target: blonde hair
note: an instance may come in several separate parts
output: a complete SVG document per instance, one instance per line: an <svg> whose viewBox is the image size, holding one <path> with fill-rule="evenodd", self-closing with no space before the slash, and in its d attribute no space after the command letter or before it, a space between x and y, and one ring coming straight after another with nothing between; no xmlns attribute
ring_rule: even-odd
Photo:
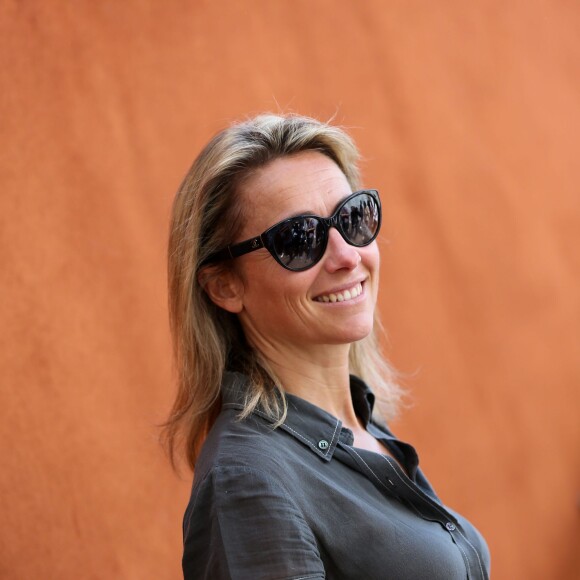
<svg viewBox="0 0 580 580"><path fill-rule="evenodd" d="M173 206L168 253L169 310L178 388L170 416L164 426L163 437L172 465L176 466L176 450L181 447L192 470L204 438L220 411L220 391L224 372L230 370L242 372L250 378L242 417L248 416L259 404L277 426L285 420L286 404L282 387L264 360L247 343L236 315L219 308L211 301L198 281L200 267L209 255L233 242L243 226L244 214L238 195L238 184L254 170L277 158L305 151L318 151L333 160L345 175L353 191L359 188L358 152L351 138L339 128L304 116L264 114L233 125L217 134L197 157L178 190ZM351 346L349 358L351 372L371 384L382 405L383 416L389 419L395 412L399 395L393 371L380 352L374 330L369 336ZM217 268L230 267L226 261ZM379 325L375 313L375 328Z"/></svg>

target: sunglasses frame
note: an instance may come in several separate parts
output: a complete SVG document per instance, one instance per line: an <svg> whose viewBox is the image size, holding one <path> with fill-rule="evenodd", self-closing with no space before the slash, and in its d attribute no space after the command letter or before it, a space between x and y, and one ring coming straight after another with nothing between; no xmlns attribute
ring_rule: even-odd
<svg viewBox="0 0 580 580"><path fill-rule="evenodd" d="M304 271L312 267L322 259L327 247L330 228L336 228L344 240L350 245L356 247L364 247L371 244L376 238L380 230L382 219L382 209L378 191L373 189L365 189L354 192L341 201L336 207L332 215L327 218L312 214L305 214L299 215L279 221L257 236L228 246L212 254L203 262L202 266L242 256L262 248L266 248L272 257L285 269L296 272ZM278 228L284 224L303 218L313 218L319 220L323 227L323 245L319 257L310 264L301 268L293 268L282 263L274 248L274 237ZM375 232L371 239L363 244L356 244L347 239L340 223L339 216L341 210L349 201L362 194L366 194L373 198L377 204L378 210L378 224Z"/></svg>

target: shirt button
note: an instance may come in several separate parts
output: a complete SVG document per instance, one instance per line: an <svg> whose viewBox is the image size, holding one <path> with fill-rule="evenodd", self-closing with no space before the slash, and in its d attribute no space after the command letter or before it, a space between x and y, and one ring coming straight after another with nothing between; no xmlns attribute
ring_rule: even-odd
<svg viewBox="0 0 580 580"><path fill-rule="evenodd" d="M449 531L453 531L457 528L456 527L453 523L449 522L445 524L446 529Z"/></svg>
<svg viewBox="0 0 580 580"><path fill-rule="evenodd" d="M327 441L323 439L318 442L318 446L321 450L325 450L328 449L329 445L328 441Z"/></svg>

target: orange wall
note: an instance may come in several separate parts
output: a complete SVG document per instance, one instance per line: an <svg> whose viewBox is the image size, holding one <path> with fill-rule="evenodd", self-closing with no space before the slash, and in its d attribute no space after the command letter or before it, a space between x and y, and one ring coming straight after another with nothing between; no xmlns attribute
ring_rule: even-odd
<svg viewBox="0 0 580 580"><path fill-rule="evenodd" d="M346 0L154 1L51 2L3 0L0 17L0 316L1 322L0 481L0 577L4 579L174 579L180 575L181 516L189 493L189 475L180 481L170 471L156 443L156 427L169 407L173 389L166 315L164 251L171 198L193 157L210 136L234 117L264 110L293 110L335 120L349 127L363 152L366 183L381 190L385 207L380 307L389 333L389 353L412 393L414 406L394 425L399 434L417 444L427 473L444 500L476 522L490 542L495 580L568 579L578 567L578 405L580 301L579 150L580 120L580 12L575 2Z"/></svg>

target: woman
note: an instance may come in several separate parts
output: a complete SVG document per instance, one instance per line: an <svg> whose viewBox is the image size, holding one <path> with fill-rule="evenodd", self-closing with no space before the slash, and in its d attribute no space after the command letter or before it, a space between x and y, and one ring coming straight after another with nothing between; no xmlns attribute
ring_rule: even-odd
<svg viewBox="0 0 580 580"><path fill-rule="evenodd" d="M442 504L423 475L414 448L396 439L379 418L371 385L382 405L382 417L392 418L399 394L387 363L380 357L374 332L379 275L379 252L376 239L381 225L381 203L377 191L360 189L356 148L346 133L335 127L301 116L263 115L223 130L204 148L187 175L175 199L169 249L170 312L180 387L166 431L172 462L180 442L195 474L191 498L185 514L183 567L185 579L441 579L488 578L489 556L484 540L469 522Z"/></svg>

